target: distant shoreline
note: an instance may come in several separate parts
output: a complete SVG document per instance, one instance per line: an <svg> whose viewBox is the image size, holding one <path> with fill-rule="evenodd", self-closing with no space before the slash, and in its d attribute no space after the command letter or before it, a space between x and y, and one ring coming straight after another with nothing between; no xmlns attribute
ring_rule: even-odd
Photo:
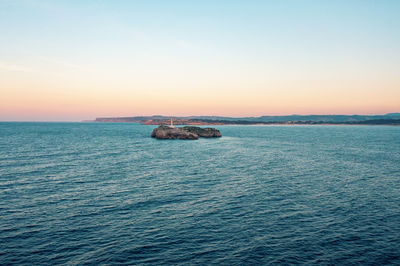
<svg viewBox="0 0 400 266"><path fill-rule="evenodd" d="M228 122L224 123L175 123L174 126L186 126L190 125L203 126L216 126L220 125L239 126L308 126L312 125L319 126L352 126L363 125L367 126L370 125L377 126L381 125L392 126L400 126L400 120L393 121L387 122L382 121L376 122L369 121L352 123L348 122L336 123L326 123L322 122L320 123L316 122L308 123L304 122L278 123L274 122L268 123L232 123ZM126 122L116 121L82 121L82 123L132 123L144 125L170 125L166 122L154 123Z"/></svg>
<svg viewBox="0 0 400 266"><path fill-rule="evenodd" d="M96 118L93 122L106 122L129 123L138 123L146 125L169 125L172 119L174 125L186 125L203 126L208 125L212 126L223 125L400 125L400 113L389 113L391 114L379 115L301 115L279 116L246 117L242 118L207 116L172 117L158 115L156 116L119 117Z"/></svg>
<svg viewBox="0 0 400 266"><path fill-rule="evenodd" d="M224 124L195 124L197 126L400 126L400 121L399 123L387 124L365 124L359 123L361 124L339 123L335 124L331 123L316 123L308 124L302 123L304 124L298 123L271 123L259 124L261 123L255 124L232 124L228 123ZM136 124L152 126L157 126L162 125L164 124L146 124L134 122L105 122L87 121L83 121L80 123L107 123L111 124L115 123L126 124ZM177 126L192 126L193 124L180 124L178 125L174 125Z"/></svg>

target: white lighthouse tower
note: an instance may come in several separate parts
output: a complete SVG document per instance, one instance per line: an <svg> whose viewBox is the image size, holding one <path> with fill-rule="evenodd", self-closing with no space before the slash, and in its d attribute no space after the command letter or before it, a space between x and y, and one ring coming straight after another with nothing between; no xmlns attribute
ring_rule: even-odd
<svg viewBox="0 0 400 266"><path fill-rule="evenodd" d="M174 128L173 123L172 117L170 120L170 127L173 128Z"/></svg>

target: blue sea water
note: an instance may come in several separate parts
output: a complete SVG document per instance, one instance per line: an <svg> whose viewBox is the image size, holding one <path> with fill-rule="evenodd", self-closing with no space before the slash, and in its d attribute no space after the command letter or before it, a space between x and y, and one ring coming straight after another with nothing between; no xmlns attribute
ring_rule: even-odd
<svg viewBox="0 0 400 266"><path fill-rule="evenodd" d="M224 137L217 139L200 139L195 141L173 140L157 140L149 137L154 127L134 124L102 123L0 123L0 265L117 264L191 265L196 264L252 265L263 264L334 264L339 265L376 264L400 264L400 127L384 126L218 126Z"/></svg>

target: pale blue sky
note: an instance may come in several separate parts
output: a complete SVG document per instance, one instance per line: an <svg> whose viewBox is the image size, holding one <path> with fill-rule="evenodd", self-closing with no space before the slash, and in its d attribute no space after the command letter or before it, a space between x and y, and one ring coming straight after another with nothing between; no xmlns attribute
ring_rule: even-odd
<svg viewBox="0 0 400 266"><path fill-rule="evenodd" d="M279 53L281 58L291 60L291 56L322 56L328 59L338 55L342 56L375 52L379 55L391 54L399 57L400 35L400 1L231 1L214 0L210 1L150 1L34 1L2 0L0 8L1 46L2 56L15 58L33 55L76 58L78 54L100 58L105 49L118 50L111 53L126 54L138 53L142 49L150 53L158 54L180 52L180 48L193 45L202 51L230 57L235 56L250 58L266 59Z"/></svg>

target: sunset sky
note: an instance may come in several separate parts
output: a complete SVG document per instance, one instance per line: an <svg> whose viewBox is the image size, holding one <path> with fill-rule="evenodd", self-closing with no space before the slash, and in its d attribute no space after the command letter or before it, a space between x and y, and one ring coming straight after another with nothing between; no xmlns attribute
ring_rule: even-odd
<svg viewBox="0 0 400 266"><path fill-rule="evenodd" d="M0 0L0 121L77 121L107 116L164 115L203 115L248 116L302 114L380 114L400 111L400 1L293 1L236 1L232 0L132 1L36 1Z"/></svg>

